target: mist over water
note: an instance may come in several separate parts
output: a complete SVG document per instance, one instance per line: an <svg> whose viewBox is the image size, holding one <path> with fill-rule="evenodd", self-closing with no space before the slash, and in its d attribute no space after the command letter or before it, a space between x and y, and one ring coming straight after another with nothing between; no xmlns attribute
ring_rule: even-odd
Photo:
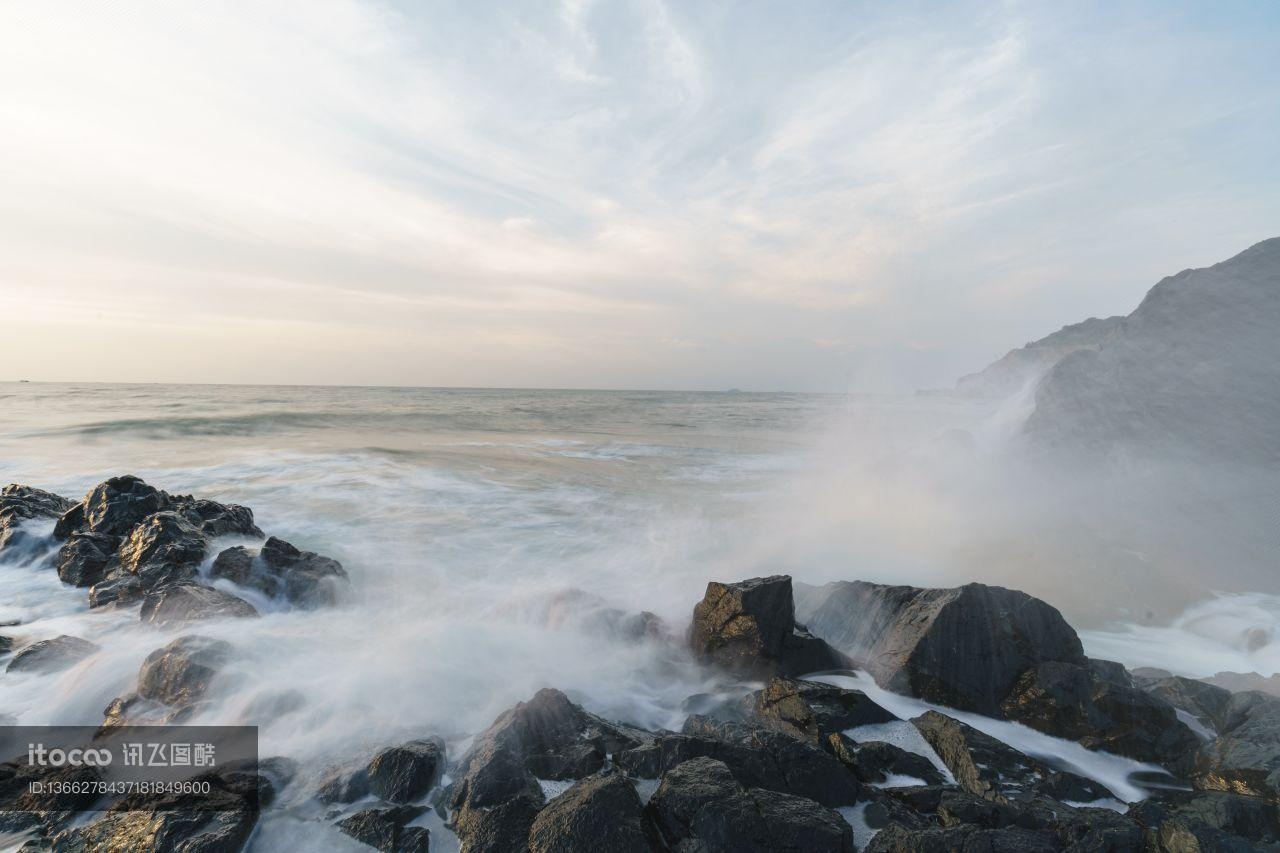
<svg viewBox="0 0 1280 853"><path fill-rule="evenodd" d="M290 613L258 600L259 620L203 623L193 630L228 640L239 649L196 722L260 724L262 755L285 754L315 768L354 759L398 737L440 733L455 755L501 711L545 686L557 686L596 714L649 727L679 727L682 699L712 686L672 645L623 639L600 626L604 610L652 611L681 633L707 582L786 572L811 584L844 578L938 586L980 580L1024 589L1063 609L1093 655L1200 676L1226 669L1274 672L1280 661L1269 641L1280 618L1280 602L1245 569L1231 574L1195 558L1222 529L1188 531L1176 503L1164 493L1170 469L1128 478L1065 470L1029 453L1016 435L1030 403L1025 393L1000 402L949 395L858 397L782 394L0 384L0 466L6 482L28 483L76 499L107 476L133 472L162 489L251 506L266 533L339 559L351 574L351 591L336 608ZM0 621L16 620L19 639L75 634L101 645L102 653L67 672L0 677L0 709L22 724L97 724L108 701L131 690L143 657L181 633L140 624L134 610L89 613L84 591L67 587L33 555L27 563L0 566ZM305 792L294 792L291 807L306 810Z"/></svg>

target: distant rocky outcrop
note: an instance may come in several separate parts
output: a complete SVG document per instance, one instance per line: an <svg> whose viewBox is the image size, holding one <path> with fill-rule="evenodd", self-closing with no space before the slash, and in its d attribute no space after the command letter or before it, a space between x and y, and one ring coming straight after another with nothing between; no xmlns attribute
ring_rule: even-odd
<svg viewBox="0 0 1280 853"><path fill-rule="evenodd" d="M1121 332L1124 317L1111 317L1106 319L1092 318L1064 327L1056 332L1011 351L981 371L961 377L956 384L956 390L967 395L990 397L1006 397L1040 381L1062 358L1079 351L1098 351Z"/></svg>

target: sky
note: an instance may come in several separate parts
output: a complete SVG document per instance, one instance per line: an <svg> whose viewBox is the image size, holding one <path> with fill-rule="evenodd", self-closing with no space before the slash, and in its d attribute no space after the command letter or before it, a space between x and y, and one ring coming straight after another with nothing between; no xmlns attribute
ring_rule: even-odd
<svg viewBox="0 0 1280 853"><path fill-rule="evenodd" d="M10 0L0 5L0 379L531 387L673 388L877 392L943 386L1029 340L1086 317L1128 313L1161 276L1219 261L1280 232L1280 11L1274 2L1171 3L664 2L660 0L418 3L345 0L59 2Z"/></svg>

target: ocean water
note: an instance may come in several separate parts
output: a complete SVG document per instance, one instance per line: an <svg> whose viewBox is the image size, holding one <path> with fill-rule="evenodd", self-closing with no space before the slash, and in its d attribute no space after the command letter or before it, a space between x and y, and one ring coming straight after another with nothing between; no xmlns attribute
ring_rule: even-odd
<svg viewBox="0 0 1280 853"><path fill-rule="evenodd" d="M1045 483L1009 467L1026 401L982 402L947 396L873 397L780 394L0 383L0 479L43 487L75 500L108 476L132 473L165 490L249 505L264 532L341 560L352 580L340 605L314 612L265 609L260 619L202 624L196 631L229 640L238 650L198 722L259 724L262 755L285 754L300 762L304 777L398 739L439 733L455 756L503 710L545 686L559 687L594 713L648 727L680 727L686 696L715 688L675 644L637 640L603 628L611 611L655 613L679 636L707 582L786 572L810 583L856 578L903 583L1001 582L1043 595L1078 619L1099 616L1084 634L1089 652L1135 665L1162 665L1189 675L1280 665L1273 646L1248 649L1243 638L1253 626L1272 632L1280 616L1275 597L1245 590L1217 596L1212 576L1194 579L1188 612L1163 619L1126 617L1149 608L1122 596L1106 583L1081 584L1074 550L1029 550L1028 542L1077 541L1090 520L1068 529L1029 510L1028 482L1040 496ZM143 657L181 633L142 625L134 612L88 612L85 591L64 587L50 569L32 561L0 566L0 618L19 641L73 633L103 647L97 656L62 674L0 674L0 714L23 724L97 724L109 700L132 689ZM271 851L302 842L340 850L348 841L322 821L303 784L262 822L254 848ZM1130 555L1138 545L1101 537L1107 553ZM448 832L436 832L432 849L448 849Z"/></svg>

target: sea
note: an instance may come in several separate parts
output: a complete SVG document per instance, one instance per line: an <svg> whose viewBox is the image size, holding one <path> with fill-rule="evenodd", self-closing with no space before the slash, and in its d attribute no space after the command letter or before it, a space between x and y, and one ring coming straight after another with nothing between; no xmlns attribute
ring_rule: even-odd
<svg viewBox="0 0 1280 853"><path fill-rule="evenodd" d="M1217 588L1210 574L1172 610L1116 606L1120 596L1104 584L1069 584L1071 550L1023 559L1036 524L1023 489L1010 490L1004 457L1017 451L1016 427L1026 401L982 401L951 395L858 396L779 393L73 384L0 382L0 478L78 498L110 475L135 474L165 491L248 505L264 532L340 560L351 579L337 606L304 612L257 599L261 618L201 624L198 632L228 640L237 650L213 700L193 722L259 724L260 754L290 756L306 778L399 739L440 734L455 758L502 711L547 686L558 687L595 714L651 728L680 728L691 695L723 689L689 661L678 643L708 582L782 573L808 583L857 579L924 585L985 581L1026 588L1063 608L1095 656L1202 677L1221 670L1276 672L1280 651L1245 639L1280 625L1280 599L1259 590ZM95 657L63 673L0 673L0 721L24 724L98 724L109 701L132 690L142 658L182 632L142 624L134 610L89 611L84 590L64 586L43 559L0 563L0 630L20 643L67 633L101 646ZM347 849L302 785L261 821L252 849ZM614 616L655 613L672 643L609 630ZM432 850L453 844L436 816Z"/></svg>

